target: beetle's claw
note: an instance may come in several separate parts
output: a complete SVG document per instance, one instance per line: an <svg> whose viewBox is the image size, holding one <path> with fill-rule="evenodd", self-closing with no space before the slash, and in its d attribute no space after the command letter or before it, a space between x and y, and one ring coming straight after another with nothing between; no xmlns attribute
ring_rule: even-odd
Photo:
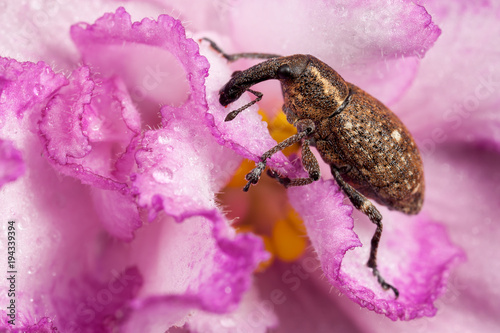
<svg viewBox="0 0 500 333"><path fill-rule="evenodd" d="M251 184L252 184L250 181L244 186L243 191L246 192L249 190Z"/></svg>
<svg viewBox="0 0 500 333"><path fill-rule="evenodd" d="M396 299L399 297L399 293L398 289L393 286L385 281L376 267L373 267L372 270L373 275L376 277L379 283L384 290L386 290L390 289L394 292L395 296L395 300Z"/></svg>
<svg viewBox="0 0 500 333"><path fill-rule="evenodd" d="M291 181L289 177L283 176L282 176L277 172L273 170L269 169L267 171L268 176L275 179L281 184L286 187L288 187Z"/></svg>
<svg viewBox="0 0 500 333"><path fill-rule="evenodd" d="M259 162L255 168L245 176L245 178L248 182L243 189L243 191L247 192L250 187L251 184L257 184L263 171L265 168L265 163L263 162Z"/></svg>

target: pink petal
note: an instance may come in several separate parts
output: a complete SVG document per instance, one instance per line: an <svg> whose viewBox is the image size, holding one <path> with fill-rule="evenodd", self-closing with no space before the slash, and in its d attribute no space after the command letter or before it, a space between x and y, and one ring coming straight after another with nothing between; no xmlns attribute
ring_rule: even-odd
<svg viewBox="0 0 500 333"><path fill-rule="evenodd" d="M18 118L22 118L27 111L32 110L39 111L44 105L49 97L62 86L67 84L67 80L61 75L54 73L51 68L43 62L34 63L28 62L17 62L16 60L0 57L0 128L3 127L6 118L9 114Z"/></svg>
<svg viewBox="0 0 500 333"><path fill-rule="evenodd" d="M245 332L266 333L271 329L275 330L277 325L277 317L268 309L266 301L262 300L260 293L255 284L244 296L237 309L231 312L222 314L215 314L207 312L199 311L189 317L185 326L191 331L199 332L228 333L240 331Z"/></svg>
<svg viewBox="0 0 500 333"><path fill-rule="evenodd" d="M239 302L243 294L250 286L249 276L257 263L265 257L261 242L251 235L240 235L230 240L221 236L221 230L228 227L207 211L204 216L200 213L196 216L187 217L183 223L176 223L171 219L165 219L159 223L155 223L138 234L132 246L133 262L137 262L145 277L145 284L140 296L133 304L134 312L129 322L129 326L139 325L147 318L156 316L157 310L178 304L182 307L220 313L234 309ZM161 324L162 319L157 317L156 322Z"/></svg>
<svg viewBox="0 0 500 333"><path fill-rule="evenodd" d="M105 233L94 210L88 188L68 177L63 177L54 170L40 153L42 146L33 133L21 143L28 170L26 176L8 186L2 188L0 200L3 204L1 208L2 213L7 219L15 221L17 234L22 234L24 242L17 241L17 261L16 297L19 329L34 326L33 333L38 328L55 326L60 331L71 331L68 327L74 322L90 331L96 331L103 323L102 319L107 315L114 320L119 320L114 315L125 309L125 305L137 290L132 283L118 293L116 289L107 285L113 280L113 271L124 272L115 265L104 266L99 263L108 243L113 243ZM107 305L99 310L94 310L95 317L91 319L85 310L93 308L97 298L97 306ZM0 297L2 304L8 302L7 293L3 293ZM44 317L50 318L49 323L41 325L40 320ZM107 297L112 292L112 301Z"/></svg>
<svg viewBox="0 0 500 333"><path fill-rule="evenodd" d="M424 155L432 155L439 144L454 142L474 142L491 147L498 151L500 146L500 119L498 111L500 104L500 72L497 62L500 47L498 43L490 43L500 35L500 24L498 24L498 11L494 5L487 3L469 3L429 2L426 6L446 33L441 36L432 49L421 62L421 67L414 84L403 99L393 108L398 112L417 138ZM486 49L483 45L489 45ZM461 55L456 57L451 55Z"/></svg>
<svg viewBox="0 0 500 333"><path fill-rule="evenodd" d="M51 168L42 154L43 148L36 136L35 124L40 118L40 112L60 87L67 82L62 76L56 75L44 64L20 63L9 61L2 78L2 96L13 97L3 110L7 112L1 116L5 126L1 128L2 134L15 139L23 156L27 170L26 175L1 190L2 214L10 221L15 221L16 232L23 235L24 242L17 242L16 253L16 294L18 319L15 329L31 332L65 330L72 320L78 321L82 318L77 311L78 302L86 302L86 298L99 293L102 289L102 280L83 281L86 273L95 271L95 256L89 255L96 247L96 232L103 232L98 223L99 219L92 209L87 190L68 178L62 177ZM113 309L107 315L123 309L131 294L113 297ZM94 331L102 322L93 321L80 325ZM4 314L2 310L2 329L8 329ZM0 295L2 303L8 302L7 293ZM75 284L85 290L80 295L74 287ZM30 115L20 120L19 115ZM11 157L16 157L16 153L12 152ZM73 291L72 298L67 298Z"/></svg>
<svg viewBox="0 0 500 333"><path fill-rule="evenodd" d="M51 100L42 116L42 120L40 124L40 129L41 135L47 140L47 152L52 159L57 163L65 165L70 158L81 158L88 154L91 150L87 136L82 133L80 120L83 116L84 106L90 103L94 86L93 81L89 79L89 68L82 68L73 74L72 78L71 85L64 88Z"/></svg>
<svg viewBox="0 0 500 333"><path fill-rule="evenodd" d="M144 131L139 150L135 154L138 171L131 176L133 190L139 205L149 211L149 219L162 218L161 211L172 217L179 222L185 221L179 226L185 232L176 240L188 248L180 251L171 250L166 258L176 267L190 267L191 269L178 271L179 276L165 280L164 276L170 272L153 276L158 278L147 281L147 288L135 305L136 313L156 313L157 307L168 307L173 300L195 300L196 306L209 311L226 311L239 302L243 292L250 287L250 275L258 263L266 257L260 239L247 235L235 235L215 205L214 194L231 175L238 166L240 159L231 151L217 144L204 124L203 119L207 109L204 91L204 84L208 69L208 61L198 53L198 46L193 40L187 39L181 23L166 15L159 16L158 22L146 19L139 23L132 24L128 13L121 8L114 14L106 14L93 25L81 24L72 28L72 36L82 52L84 61L91 64L107 75L119 74L124 76L124 81L130 90L141 64L132 62L132 67L125 59L117 58L117 52L127 47L136 54L158 59L172 53L188 81L174 75L176 81L166 82L172 96L183 96L183 99L164 98L153 94L163 83L163 68L149 73L140 87L152 90L151 98L158 112L157 103L169 103L160 110L162 116L160 129ZM146 259L141 271L161 269ZM141 110L154 110L149 102L138 100ZM129 325L135 325L142 316L133 316ZM97 57L96 54L109 54L111 57ZM173 243L172 234L168 234L168 242ZM138 47L133 44L144 44L150 48ZM168 283L176 284L176 288L172 290ZM193 274L192 269L203 273ZM167 264L169 272L172 266Z"/></svg>
<svg viewBox="0 0 500 333"><path fill-rule="evenodd" d="M116 191L93 188L91 193L93 201L94 208L105 228L111 235L125 241L131 241L134 236L134 231L142 226L142 222L139 213L138 208L136 203L130 195L126 195Z"/></svg>
<svg viewBox="0 0 500 333"><path fill-rule="evenodd" d="M463 259L463 253L450 242L444 228L423 218L410 218L398 213L391 213L385 209L381 210L384 220L385 230L379 249L378 261L380 270L385 279L392 282L400 291L400 297L395 301L393 293L384 291L378 284L365 264L368 258L369 245L354 251L350 251L361 245L353 229L353 220L348 216L350 207L342 204L343 196L331 182L320 181L306 187L290 189L289 194L291 202L304 219L308 234L322 264L323 270L331 283L360 305L378 313L382 313L393 320L400 319L407 320L423 316L431 316L435 314L434 300L444 292L449 269L459 260ZM369 244L373 229L357 231L364 243ZM363 214L357 214L363 222L370 223Z"/></svg>
<svg viewBox="0 0 500 333"><path fill-rule="evenodd" d="M21 152L15 148L11 141L4 140L0 139L0 188L7 183L14 181L25 173L26 168L22 156Z"/></svg>
<svg viewBox="0 0 500 333"><path fill-rule="evenodd" d="M261 291L261 301L252 303L249 310L253 317L247 317L246 321L250 324L258 323L270 316L276 315L279 321L278 326L272 330L277 333L312 332L350 332L354 333L363 332L358 327L359 318L349 318L340 305L347 304L353 304L353 302L333 291L331 286L325 278L316 254L311 251L307 251L300 260L289 264L277 261L266 271L256 276L258 286ZM359 306L355 305L359 316Z"/></svg>
<svg viewBox="0 0 500 333"><path fill-rule="evenodd" d="M62 172L77 178L83 182L105 189L126 190L126 185L122 182L125 178L118 179L113 165L117 156L122 158L130 144L140 131L138 115L130 116L134 109L123 91L124 87L116 80L100 81L97 89L88 67L82 67L73 73L70 85L64 88L51 100L42 114L42 119L39 125L41 139L46 145L46 152L55 167Z"/></svg>
<svg viewBox="0 0 500 333"><path fill-rule="evenodd" d="M32 323L23 324L19 324L19 321L17 321L15 327L12 325L8 326L8 321L12 318L8 317L4 317L2 312L2 317L1 321L2 327L8 327L13 330L9 331L12 332L35 333L54 333L58 332L57 327L55 326L53 321L46 317L40 318L36 323L30 324ZM23 321L23 315L18 313L18 320Z"/></svg>
<svg viewBox="0 0 500 333"><path fill-rule="evenodd" d="M231 32L234 41L240 41L240 47L256 50L259 45L259 51L279 54L310 53L324 58L329 56L332 63L371 62L375 59L395 58L403 56L423 55L427 49L431 47L441 32L424 8L409 1L390 2L385 0L366 2L311 2L299 0L293 1L278 1L271 3L263 1L237 2L232 9L233 28ZM272 24L274 33L269 35L268 30ZM244 38L251 35L253 39ZM318 40L324 41L318 44Z"/></svg>
<svg viewBox="0 0 500 333"><path fill-rule="evenodd" d="M53 302L57 312L61 318L59 327L62 330L71 332L83 330L97 332L106 332L118 326L128 314L128 310L125 305L130 301L135 298L143 283L143 279L140 273L136 267L131 267L120 272L112 269L111 275L103 279L97 278L95 272L88 276L84 275L80 276L76 279L69 279L66 285L64 284L51 291Z"/></svg>
<svg viewBox="0 0 500 333"><path fill-rule="evenodd" d="M140 171L134 178L134 185L137 189L139 205L149 208L151 220L162 210L180 222L190 218L182 224L192 225L197 220L204 226L204 234L195 233L193 241L181 241L191 247L189 258L179 253L178 257L192 263L188 266L203 267L203 278L190 274L186 281L190 281L191 292L199 299L202 307L214 311L222 311L234 305L241 298L241 293L249 287L249 276L259 261L266 257L260 239L247 235L234 236L234 230L228 226L227 222L217 210L213 198L214 181L211 174L215 168L207 168L206 163L212 163L213 156L224 156L229 151L210 140L211 135L205 128L193 126L187 119L183 120L179 116L172 119L164 129L146 133L143 142L143 147L136 156ZM204 248L196 251L195 244ZM166 295L164 300L166 301L172 296ZM231 158L224 159L231 164ZM212 285L207 289L201 286ZM183 234L189 239L187 231ZM199 225L195 230L201 230Z"/></svg>
<svg viewBox="0 0 500 333"><path fill-rule="evenodd" d="M185 38L184 28L179 22L166 15L159 16L158 21L147 19L132 24L130 16L123 8L119 8L115 13L107 13L92 25L81 23L72 27L71 32L72 37L80 51L85 62L106 76L120 75L130 92L132 99L141 110L143 122L151 128L157 127L161 123L158 117L159 105L165 105L180 107L185 103L203 103L202 91L191 91L190 83L200 86L204 81L207 66L206 59L197 55L198 49L196 44L193 40ZM192 74L188 82L188 73Z"/></svg>
<svg viewBox="0 0 500 333"><path fill-rule="evenodd" d="M298 54L312 54L328 64L348 80L373 94L385 103L392 103L399 99L409 87L416 74L415 61L408 61L403 58L422 58L437 39L441 32L423 6L418 5L411 1L392 1L382 0L366 2L347 2L317 1L313 3L301 0L268 2L263 0L248 2L240 1L233 4L229 11L233 22L229 30L238 52L265 52L285 55ZM269 29L273 29L273 34L269 34ZM398 82L396 86L390 84Z"/></svg>
<svg viewBox="0 0 500 333"><path fill-rule="evenodd" d="M407 57L396 59L385 59L376 63L371 64L367 67L361 66L359 68L342 70L342 75L345 80L358 86L377 98L385 104L390 107L395 103L405 96L405 94L411 87L419 70L420 60L414 57Z"/></svg>

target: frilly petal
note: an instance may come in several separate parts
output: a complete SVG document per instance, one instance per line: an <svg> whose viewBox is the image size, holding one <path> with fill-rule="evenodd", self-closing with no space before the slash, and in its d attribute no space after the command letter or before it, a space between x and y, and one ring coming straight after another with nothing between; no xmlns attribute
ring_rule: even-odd
<svg viewBox="0 0 500 333"><path fill-rule="evenodd" d="M151 220L161 211L173 217L179 222L190 219L181 224L194 225L196 220L201 223L189 244L204 247L196 251L190 250L190 256L182 260L190 262L189 266L202 267L203 275L197 276L190 273L186 281L191 281L187 295L191 294L198 299L201 307L207 310L220 312L235 305L244 290L249 287L251 273L258 263L266 257L260 240L250 235L234 235L234 230L228 226L227 222L217 209L213 200L214 182L211 174L217 167L208 165L214 156L222 156L228 153L227 149L210 140L211 135L206 128L193 126L187 119L181 120L173 118L164 129L147 132L142 142L143 146L136 156L140 172L133 177L133 184L136 189L139 205L149 208ZM159 296L166 302L171 299L172 295ZM151 306L152 300L145 300L141 306ZM223 159L231 164L231 156ZM179 254L179 259L186 256ZM184 235L189 238L187 230Z"/></svg>
<svg viewBox="0 0 500 333"><path fill-rule="evenodd" d="M490 2L427 2L426 7L446 33L441 36L432 49L422 61L416 80L403 99L393 107L412 131L424 155L433 155L438 145L455 142L473 142L500 151L500 117L498 111L500 104L500 70L498 65L499 43L490 43L500 35L500 26L498 22L498 8ZM451 55L461 55L456 58Z"/></svg>
<svg viewBox="0 0 500 333"><path fill-rule="evenodd" d="M30 62L17 62L16 60L0 57L0 129L4 124L7 111L21 119L28 110L39 111L44 105L49 97L62 86L67 84L67 80L63 75L55 74L49 66L43 62L34 63Z"/></svg>
<svg viewBox="0 0 500 333"><path fill-rule="evenodd" d="M90 276L81 276L74 280L70 279L67 283L60 286L52 291L52 298L54 307L61 318L59 327L61 331L74 332L74 331L105 332L109 331L111 328L116 327L124 320L129 313L128 305L137 295L143 284L143 278L140 271L135 267L128 267L122 271L112 270L111 275L104 278L97 278L94 274Z"/></svg>
<svg viewBox="0 0 500 333"><path fill-rule="evenodd" d="M433 44L440 34L440 30L432 21L431 17L424 8L411 1L392 1L382 0L366 2L356 1L323 1L313 2L301 0L268 2L261 0L252 2L236 1L231 11L233 26L231 32L234 41L242 41L240 46L261 52L282 54L311 53L337 64L367 62L404 56L423 55ZM269 24L273 25L274 33L269 35ZM246 38L241 36L252 36L252 39Z"/></svg>
<svg viewBox="0 0 500 333"><path fill-rule="evenodd" d="M140 131L140 119L118 79L99 80L96 87L96 81L88 67L81 67L74 72L69 85L61 89L48 104L46 108L42 113L42 118L39 125L39 135L45 145L45 150L49 159L59 171L79 179L84 183L105 189L127 191L124 175L128 174L132 165L128 164L128 170L124 170L124 163L121 169L116 169L114 164L123 159L127 152L131 154L129 148Z"/></svg>
<svg viewBox="0 0 500 333"><path fill-rule="evenodd" d="M0 327L6 328L8 327L10 329L9 332L16 333L57 333L58 331L57 327L51 319L47 317L43 317L34 323L27 321L26 324L17 322L15 326L11 325L9 327L9 323L10 317L5 316L5 311L2 310L0 316L1 316ZM17 314L19 321L23 322L23 313Z"/></svg>
<svg viewBox="0 0 500 333"><path fill-rule="evenodd" d="M71 332L72 322L93 332L99 331L105 317L111 321L119 320L126 309L126 304L134 295L128 291L138 292L130 281L128 288L119 289L114 283L111 287L107 284L113 281L113 270L116 265L101 265L101 257L108 244L118 243L105 233L94 210L89 188L68 177L63 177L52 168L45 157L40 154L42 146L35 133L31 133L31 137L21 142L28 171L24 176L0 190L1 212L5 218L16 222L15 226L24 241L17 243L16 311L19 316L15 328L32 328L33 333L39 328L57 327L58 331ZM3 292L0 296L1 303L8 302L7 293ZM39 323L43 317L50 318L48 325ZM23 130L23 126L18 126L15 130ZM126 269L116 269L118 273ZM93 307L98 305L99 311Z"/></svg>
<svg viewBox="0 0 500 333"><path fill-rule="evenodd" d="M7 183L15 180L24 174L26 169L25 164L20 151L15 148L12 142L5 140L0 139L0 188Z"/></svg>
<svg viewBox="0 0 500 333"><path fill-rule="evenodd" d="M198 46L193 40L185 37L185 32L181 22L167 15L160 15L157 21L146 18L139 22L132 23L130 15L122 8L118 8L115 13L107 13L93 24L80 23L71 27L71 35L82 55L84 63L88 64L106 76L120 75L129 90L133 101L138 105L141 110L144 124L153 129L160 124L158 117L158 105L166 105L176 107L192 107L194 112L205 103L202 86L204 82L208 65L206 59L198 54ZM191 85L199 86L198 90L193 90Z"/></svg>
<svg viewBox="0 0 500 333"><path fill-rule="evenodd" d="M239 52L265 52L285 55L300 54L312 54L331 66L349 81L368 91L385 103L390 104L399 99L409 86L416 74L415 64L409 64L404 58L422 58L438 38L441 32L425 8L411 1L394 1L382 0L366 2L358 1L317 1L313 2L302 0L268 2L260 0L251 2L235 1L229 9L232 22L230 32ZM393 82L398 82L398 89L394 89ZM271 25L274 33L269 35Z"/></svg>
<svg viewBox="0 0 500 333"><path fill-rule="evenodd" d="M260 239L247 234L236 235L215 204L214 195L239 165L240 158L230 150L217 144L203 121L207 108L204 85L209 65L206 59L198 54L198 46L193 40L186 38L181 22L163 14L156 21L146 19L132 24L129 14L121 7L114 13L105 15L93 25L81 24L72 27L72 36L83 55L83 61L106 75L123 74L125 85L133 91L137 71L144 64L129 62L126 53L117 61L117 51L126 49L136 53L140 49L154 61L166 56L181 68L182 75L173 75L174 80L165 88L173 96L183 96L179 100L159 97L153 93L173 76L166 76L163 66L145 68L147 74L139 87L151 93L149 102L131 94L142 110L162 113L160 123L149 123L150 127L160 129L145 129L135 154L137 169L130 177L132 190L138 205L148 210L150 220L166 218L164 213L182 224L171 226L171 221L163 221L164 228L178 228L183 230L183 236L176 239L169 232L167 243L180 242L176 249L171 248L165 258L173 265L157 266L148 263L143 269L169 269L160 274L158 279L149 280L143 294L134 304L135 313L143 313L144 317L135 315L129 321L130 328L150 313L157 313L158 308L168 308L172 302L194 302L196 307L207 311L220 312L227 311L236 305L250 285L251 274L259 262L267 257ZM172 276L171 267L177 267L176 275ZM109 54L109 58L95 55L98 54ZM168 104L159 109L157 103Z"/></svg>
<svg viewBox="0 0 500 333"><path fill-rule="evenodd" d="M171 218L161 221L141 230L132 244L133 261L137 262L146 279L144 288L139 296L132 304L133 313L127 325L134 326L157 313L158 309L167 308L173 304L180 304L190 309L190 311L197 310L220 313L233 310L240 301L243 294L250 286L250 276L257 263L266 257L260 240L250 235L239 235L229 240L227 237L220 237L220 228L229 228L213 215L208 212L204 215L199 214L188 218L182 223L175 223ZM160 322L162 317L155 318Z"/></svg>
<svg viewBox="0 0 500 333"><path fill-rule="evenodd" d="M456 262L464 259L463 252L450 242L444 227L423 218L411 218L398 213L391 213L386 209L381 210L385 227L378 253L378 267L385 279L395 285L400 290L400 297L396 300L391 292L384 291L372 275L370 269L365 266L369 253L369 245L357 249L361 244L353 230L353 219L348 215L351 208L342 204L343 195L329 182L321 181L306 187L289 190L290 201L303 218L313 246L317 252L324 272L331 283L360 305L376 312L384 314L391 319L408 320L424 316L433 316L437 310L432 303L445 291L445 285L450 269ZM364 243L368 244L373 232L371 229L357 231ZM363 222L369 221L363 214L355 212Z"/></svg>
<svg viewBox="0 0 500 333"><path fill-rule="evenodd" d="M88 154L91 150L88 139L81 130L82 125L79 120L83 117L84 107L90 103L94 86L94 82L89 79L89 68L82 68L73 74L73 78L71 84L53 98L42 115L42 120L40 123L40 131L42 136L47 139L47 154L56 162L60 164L66 164L70 158L81 158Z"/></svg>

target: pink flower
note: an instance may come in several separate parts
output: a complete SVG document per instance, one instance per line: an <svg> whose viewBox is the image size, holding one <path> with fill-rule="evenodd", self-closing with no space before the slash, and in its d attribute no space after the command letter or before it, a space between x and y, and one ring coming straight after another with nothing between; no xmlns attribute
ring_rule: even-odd
<svg viewBox="0 0 500 333"><path fill-rule="evenodd" d="M282 331L427 331L454 332L458 330L491 331L498 329L498 281L494 263L486 254L495 252L500 229L494 226L500 194L498 187L500 118L494 113L500 103L498 55L499 10L490 4L474 5L380 1L376 3L288 1L256 1L127 3L127 10L96 2L88 10L54 2L6 5L0 64L0 192L3 221L15 221L16 323L2 304L0 328L17 331L106 332L164 331L176 325L195 332ZM351 208L327 171L315 184L287 190L289 202L304 220L311 246L295 263L276 261L261 273L254 272L258 264L269 257L260 238L250 233L236 233L216 196L233 176L243 157L255 160L275 143L254 107L231 122L222 121L228 112L249 101L248 95L226 109L218 103L218 92L234 70L252 65L246 61L231 66L199 38L209 36L230 52L311 53L331 65L347 80L367 90L394 110L417 138L424 159L427 191L422 214L410 217L381 208L385 228L379 252L379 266L385 277L399 288L401 295L397 300L379 287L365 263L373 227L366 217ZM283 104L276 86L264 83L261 107L272 115ZM268 165L293 177L301 172L297 163L278 153ZM1 286L0 304L10 303L9 286ZM164 8L182 20L160 14ZM245 214L244 202L232 206ZM2 271L9 271L6 260L2 260Z"/></svg>

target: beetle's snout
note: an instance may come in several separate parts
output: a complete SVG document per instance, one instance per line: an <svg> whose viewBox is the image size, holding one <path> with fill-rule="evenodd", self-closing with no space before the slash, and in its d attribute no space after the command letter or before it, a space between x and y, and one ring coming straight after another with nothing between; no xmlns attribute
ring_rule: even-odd
<svg viewBox="0 0 500 333"><path fill-rule="evenodd" d="M231 82L230 82L224 86L219 92L220 97L219 101L221 105L226 106L231 103L235 101L241 97L245 90L244 89L240 89L234 86L230 85Z"/></svg>

